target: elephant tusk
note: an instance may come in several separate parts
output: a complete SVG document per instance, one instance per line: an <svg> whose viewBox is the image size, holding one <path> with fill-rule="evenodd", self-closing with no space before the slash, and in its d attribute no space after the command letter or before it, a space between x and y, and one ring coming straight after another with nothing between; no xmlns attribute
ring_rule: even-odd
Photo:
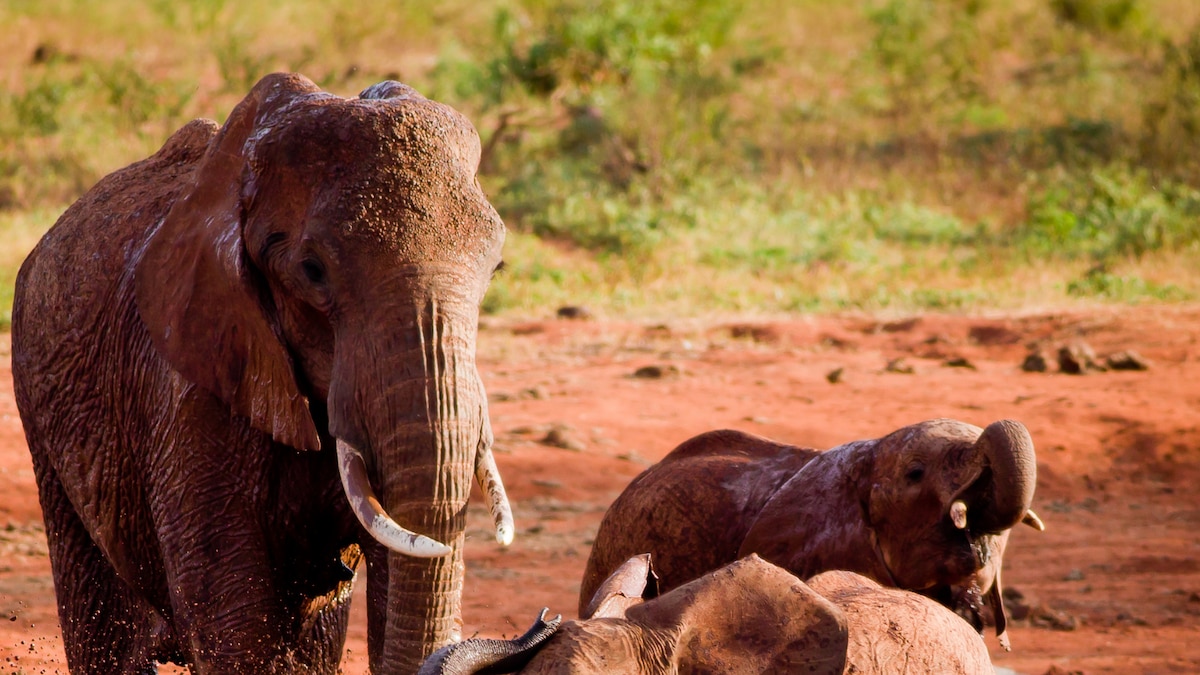
<svg viewBox="0 0 1200 675"><path fill-rule="evenodd" d="M957 529L966 529L967 525L967 505L961 500L956 500L951 504L949 512L950 517Z"/></svg>
<svg viewBox="0 0 1200 675"><path fill-rule="evenodd" d="M1043 522L1037 514L1032 509L1028 509L1022 519L1023 523L1039 531L1045 531L1045 526Z"/></svg>
<svg viewBox="0 0 1200 675"><path fill-rule="evenodd" d="M452 553L451 547L425 536L407 530L394 521L387 513L377 499L368 479L365 463L361 454L352 446L338 438L337 443L338 467L344 490L352 510L359 521L372 537L391 550L414 557L429 558L441 557Z"/></svg>
<svg viewBox="0 0 1200 675"><path fill-rule="evenodd" d="M496 541L503 546L508 546L513 542L515 527L511 507L492 452L489 444L481 444L477 454L475 474L480 487L487 500L496 527Z"/></svg>

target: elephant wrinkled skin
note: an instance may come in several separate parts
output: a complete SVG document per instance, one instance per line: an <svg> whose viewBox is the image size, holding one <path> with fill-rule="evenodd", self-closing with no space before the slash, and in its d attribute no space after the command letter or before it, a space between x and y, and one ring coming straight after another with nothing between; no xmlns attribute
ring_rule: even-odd
<svg viewBox="0 0 1200 675"><path fill-rule="evenodd" d="M596 537L581 586L581 610L607 576L630 556L650 550L665 591L754 552L804 579L827 570L851 570L888 586L920 591L957 610L981 629L982 596L986 593L1002 645L1008 648L1000 590L1001 561L1010 528L1023 520L1041 527L1030 507L1037 475L1033 444L1021 423L1004 420L982 428L941 418L909 426L878 439L853 442L822 452L783 444L736 431L710 431L687 441L633 480L606 513Z"/></svg>
<svg viewBox="0 0 1200 675"><path fill-rule="evenodd" d="M381 82L349 100L326 94L302 76L276 73L261 80L221 126L199 119L178 130L156 155L107 176L65 212L24 263L18 278L13 318L14 386L39 485L68 664L75 673L153 673L155 661L188 663L196 673L336 672L345 639L353 569L366 559L370 663L374 673L412 673L428 654L459 637L464 513L473 475L491 500L501 542L511 539L511 517L491 452L486 397L474 362L479 304L499 260L505 227L474 179L481 151L477 134L465 117L397 82Z"/></svg>
<svg viewBox="0 0 1200 675"><path fill-rule="evenodd" d="M581 620L558 625L556 620L544 621L545 611L528 634L512 641L472 639L438 651L424 664L418 675L463 675L516 672L526 675L625 673L664 675L687 673L786 673L884 675L991 675L993 671L985 644L975 630L952 612L925 596L887 587L847 571L824 572L806 582L753 554L657 597L649 554L630 558L601 585Z"/></svg>

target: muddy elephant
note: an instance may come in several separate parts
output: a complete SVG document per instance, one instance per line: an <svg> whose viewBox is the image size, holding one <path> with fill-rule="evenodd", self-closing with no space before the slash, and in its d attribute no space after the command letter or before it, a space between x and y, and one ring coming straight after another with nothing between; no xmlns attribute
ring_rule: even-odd
<svg viewBox="0 0 1200 675"><path fill-rule="evenodd" d="M636 478L609 508L598 530L581 585L580 607L585 606L603 580L629 556L652 551L665 591L754 552L804 579L827 570L851 570L885 585L922 592L948 605L982 629L983 595L987 596L1001 644L1008 648L1000 589L1001 560L1010 528L1023 520L1040 529L1042 525L1030 508L1037 476L1034 446L1025 427L1016 421L998 421L983 429L956 420L938 419L908 426L878 439L853 442L823 452L792 446L731 430L709 432L688 440Z"/></svg>
<svg viewBox="0 0 1200 675"><path fill-rule="evenodd" d="M838 675L844 670L848 642L846 622L840 611L794 576L754 555L731 564L659 596L648 554L628 559L602 584L579 621L545 620L546 609L527 633L513 641L470 639L443 649L431 656L417 675L459 675L512 672L543 675L572 673L576 675L618 673L632 675L776 673L796 672Z"/></svg>
<svg viewBox="0 0 1200 675"><path fill-rule="evenodd" d="M65 212L19 270L12 328L15 391L39 486L68 664L74 673L154 673L154 662L187 663L196 673L335 672L344 645L354 568L365 558L370 665L375 673L412 673L429 653L459 638L464 514L473 475L491 502L501 542L511 540L511 517L493 458L485 395L474 359L479 305L500 258L505 227L476 182L480 140L464 116L394 81L376 84L350 100L323 92L302 76L276 73L261 80L221 125L197 119L176 132L155 155L107 176Z"/></svg>
<svg viewBox="0 0 1200 675"><path fill-rule="evenodd" d="M545 620L545 610L528 633L514 640L471 639L436 652L422 668L419 675L460 675L509 672L543 675L558 673L639 673L647 675L678 673L803 673L889 675L938 673L969 675L993 675L987 649L978 633L958 616L926 596L888 587L847 571L824 572L806 582L753 554L659 596L648 554L629 559L600 586L580 621Z"/></svg>

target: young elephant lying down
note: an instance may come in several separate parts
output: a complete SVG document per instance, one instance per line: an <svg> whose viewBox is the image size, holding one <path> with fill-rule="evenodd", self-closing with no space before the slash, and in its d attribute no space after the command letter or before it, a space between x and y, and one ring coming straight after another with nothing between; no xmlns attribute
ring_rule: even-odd
<svg viewBox="0 0 1200 675"><path fill-rule="evenodd" d="M805 583L783 569L751 555L656 598L655 578L647 554L630 559L602 584L582 620L559 624L560 617L545 621L545 609L531 630L515 641L471 639L438 651L425 662L418 675L465 675L473 673L576 674L620 673L650 675L681 673L739 674L744 673L808 673L839 675L843 672L884 675L939 673L991 675L993 671L985 645L973 628L947 609L925 597L907 591L887 589L859 575L842 571L825 572Z"/></svg>
<svg viewBox="0 0 1200 675"><path fill-rule="evenodd" d="M826 570L851 570L889 586L922 592L953 608L982 630L982 600L987 597L1001 645L1008 648L1000 589L1001 559L1011 528L1021 521L1042 530L1041 522L1030 509L1036 481L1036 459L1032 441L1024 425L1007 419L983 429L951 419L937 419L905 427L881 438L852 442L823 452L787 445L736 431L710 431L687 441L633 480L606 513L595 540L582 583L580 610L608 575L633 554L652 551L664 592L754 552L805 580Z"/></svg>

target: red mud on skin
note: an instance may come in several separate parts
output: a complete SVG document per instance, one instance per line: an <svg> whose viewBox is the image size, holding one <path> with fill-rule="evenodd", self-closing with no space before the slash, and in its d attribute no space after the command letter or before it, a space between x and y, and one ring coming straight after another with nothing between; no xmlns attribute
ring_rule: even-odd
<svg viewBox="0 0 1200 675"><path fill-rule="evenodd" d="M931 316L893 321L854 316L747 321L669 320L664 323L484 320L479 341L480 370L490 395L498 463L513 502L517 528L515 543L506 551L495 544L489 515L478 494L472 499L467 536L464 636L510 637L525 631L543 605L572 619L589 546L606 507L635 475L688 437L717 428L738 428L786 442L825 448L860 438L877 437L922 419L948 416L981 426L1009 416L1027 424L1038 450L1039 480L1034 506L1048 526L1045 534L1018 526L1006 555L1004 584L1024 597L1008 604L1017 616L1010 624L1013 653L1003 653L990 631L986 640L995 663L1020 673L1040 675L1053 667L1086 673L1200 673L1200 461L1200 306L1125 308L988 318ZM0 337L0 674L66 672L35 485L12 394L8 335ZM1150 371L1063 375L1052 362L1059 345L1084 340L1101 356L1131 348L1152 362ZM364 584L358 585L343 672L366 673ZM1051 355L1050 373L1023 373L1019 367L1034 342ZM884 371L898 357L914 369L912 375ZM975 368L946 366L954 357L963 357ZM842 367L841 381L830 385L825 375Z"/></svg>

